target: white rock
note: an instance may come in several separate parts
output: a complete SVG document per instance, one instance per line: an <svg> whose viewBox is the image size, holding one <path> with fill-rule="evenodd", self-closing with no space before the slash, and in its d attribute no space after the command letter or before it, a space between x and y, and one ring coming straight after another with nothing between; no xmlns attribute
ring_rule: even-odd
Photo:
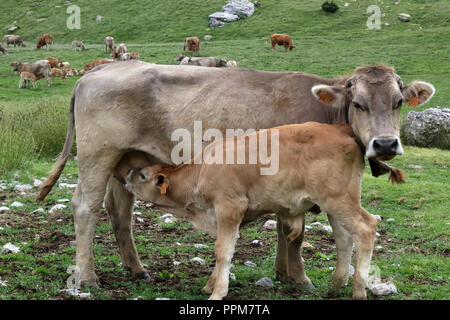
<svg viewBox="0 0 450 320"><path fill-rule="evenodd" d="M198 249L201 249L206 247L208 246L203 244L197 243L193 245L195 246L194 247Z"/></svg>
<svg viewBox="0 0 450 320"><path fill-rule="evenodd" d="M17 185L16 185L14 189L17 192L24 192L32 190L33 186L32 186L28 184L19 185L21 184Z"/></svg>
<svg viewBox="0 0 450 320"><path fill-rule="evenodd" d="M376 220L381 221L382 219L383 218L379 215L373 215L372 213L372 215Z"/></svg>
<svg viewBox="0 0 450 320"><path fill-rule="evenodd" d="M256 268L257 266L256 264L250 261L246 261L245 260L244 265L252 268Z"/></svg>
<svg viewBox="0 0 450 320"><path fill-rule="evenodd" d="M174 217L173 214L169 213L165 214L159 218L162 218L160 219L173 218Z"/></svg>
<svg viewBox="0 0 450 320"><path fill-rule="evenodd" d="M57 200L58 203L62 203L69 202L71 201L68 199L61 199Z"/></svg>
<svg viewBox="0 0 450 320"><path fill-rule="evenodd" d="M62 222L64 220L62 219L57 219L56 222Z"/></svg>
<svg viewBox="0 0 450 320"><path fill-rule="evenodd" d="M7 281L3 281L0 276L0 286L6 287L7 285Z"/></svg>
<svg viewBox="0 0 450 320"><path fill-rule="evenodd" d="M391 222L395 220L394 218L390 218L385 221L390 222Z"/></svg>
<svg viewBox="0 0 450 320"><path fill-rule="evenodd" d="M376 248L374 249L383 249L383 246L379 245L374 247Z"/></svg>
<svg viewBox="0 0 450 320"><path fill-rule="evenodd" d="M210 35L205 35L204 38L205 41L210 41L212 38L212 36Z"/></svg>
<svg viewBox="0 0 450 320"><path fill-rule="evenodd" d="M139 217L136 219L136 220L141 223L145 222L144 221L144 219Z"/></svg>
<svg viewBox="0 0 450 320"><path fill-rule="evenodd" d="M0 212L6 211L10 211L11 210L7 207L3 206L1 207L0 208Z"/></svg>
<svg viewBox="0 0 450 320"><path fill-rule="evenodd" d="M323 225L322 229L328 232L332 232L332 227L327 225Z"/></svg>
<svg viewBox="0 0 450 320"><path fill-rule="evenodd" d="M133 212L134 215L138 215L140 216L143 214L140 212Z"/></svg>
<svg viewBox="0 0 450 320"><path fill-rule="evenodd" d="M411 20L411 16L408 14L404 13L400 13L398 17L399 20L403 22L409 22Z"/></svg>
<svg viewBox="0 0 450 320"><path fill-rule="evenodd" d="M354 271L355 271L353 266L351 264L349 267L349 276L353 276L354 275Z"/></svg>
<svg viewBox="0 0 450 320"><path fill-rule="evenodd" d="M181 262L177 261L173 261L173 264L176 266L181 264Z"/></svg>
<svg viewBox="0 0 450 320"><path fill-rule="evenodd" d="M334 267L330 267L327 269L331 270L334 270Z"/></svg>
<svg viewBox="0 0 450 320"><path fill-rule="evenodd" d="M379 237L380 235L380 233L376 232L376 237Z"/></svg>
<svg viewBox="0 0 450 320"><path fill-rule="evenodd" d="M178 246L179 246L183 245L179 242L176 242L177 247Z"/></svg>
<svg viewBox="0 0 450 320"><path fill-rule="evenodd" d="M277 226L277 221L273 220L268 220L264 223L263 228L270 230L276 230Z"/></svg>
<svg viewBox="0 0 450 320"><path fill-rule="evenodd" d="M254 240L253 239L252 244L258 245L260 242L259 240Z"/></svg>
<svg viewBox="0 0 450 320"><path fill-rule="evenodd" d="M20 251L19 247L16 246L11 243L8 242L8 243L4 245L2 249L2 253L5 252L18 253Z"/></svg>
<svg viewBox="0 0 450 320"><path fill-rule="evenodd" d="M16 201L11 204L9 205L12 207L21 207L25 205L19 202Z"/></svg>
<svg viewBox="0 0 450 320"><path fill-rule="evenodd" d="M41 180L35 179L34 179L33 183L34 187L39 187L43 182Z"/></svg>
<svg viewBox="0 0 450 320"><path fill-rule="evenodd" d="M349 3L347 1L344 5L344 7L350 6L349 5Z"/></svg>
<svg viewBox="0 0 450 320"><path fill-rule="evenodd" d="M270 288L274 286L273 281L268 277L264 277L262 278L256 282L255 281L255 285L262 286L268 288Z"/></svg>
<svg viewBox="0 0 450 320"><path fill-rule="evenodd" d="M203 265L204 264L206 263L204 259L197 257L195 257L191 259L192 262L196 262Z"/></svg>
<svg viewBox="0 0 450 320"><path fill-rule="evenodd" d="M165 225L166 224L173 223L173 220L171 218L167 218L165 219L164 220Z"/></svg>
<svg viewBox="0 0 450 320"><path fill-rule="evenodd" d="M42 213L46 212L45 211L43 208L39 208L31 212L31 214Z"/></svg>
<svg viewBox="0 0 450 320"><path fill-rule="evenodd" d="M230 272L229 274L229 278L232 280L236 281L236 277L235 274Z"/></svg>
<svg viewBox="0 0 450 320"><path fill-rule="evenodd" d="M212 18L221 21L228 22L232 22L236 21L240 19L237 15L224 12L216 12L210 15L209 16L210 20Z"/></svg>
<svg viewBox="0 0 450 320"><path fill-rule="evenodd" d="M53 206L49 211L49 213L54 213L55 211L64 209L68 206L61 204L57 204Z"/></svg>
<svg viewBox="0 0 450 320"><path fill-rule="evenodd" d="M397 294L398 292L396 286L391 282L387 282L385 283L377 283L369 285L369 289L374 295L381 296L392 294Z"/></svg>
<svg viewBox="0 0 450 320"><path fill-rule="evenodd" d="M67 188L72 189L77 187L77 184L61 183L59 184L59 188Z"/></svg>
<svg viewBox="0 0 450 320"><path fill-rule="evenodd" d="M319 228L323 227L323 224L319 222L314 222L309 226L316 227L321 227Z"/></svg>
<svg viewBox="0 0 450 320"><path fill-rule="evenodd" d="M255 10L254 5L253 3L248 0L229 0L227 4L222 8L222 11L228 13L236 15L241 14L245 14L243 15L249 16L253 15Z"/></svg>
<svg viewBox="0 0 450 320"><path fill-rule="evenodd" d="M73 296L81 298L89 298L90 296L90 292L86 293L84 293L75 288L76 289L64 289L59 291L64 292L65 292L72 296Z"/></svg>
<svg viewBox="0 0 450 320"><path fill-rule="evenodd" d="M0 231L4 230L4 228L2 227L0 227Z"/></svg>
<svg viewBox="0 0 450 320"><path fill-rule="evenodd" d="M305 225L305 230L309 230L313 228L309 225Z"/></svg>

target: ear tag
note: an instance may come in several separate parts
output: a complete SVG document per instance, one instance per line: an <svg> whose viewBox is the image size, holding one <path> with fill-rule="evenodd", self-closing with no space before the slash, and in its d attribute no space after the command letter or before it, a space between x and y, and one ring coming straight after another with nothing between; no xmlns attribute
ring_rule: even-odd
<svg viewBox="0 0 450 320"><path fill-rule="evenodd" d="M164 181L161 185L160 189L160 193L164 195L167 193L167 185Z"/></svg>

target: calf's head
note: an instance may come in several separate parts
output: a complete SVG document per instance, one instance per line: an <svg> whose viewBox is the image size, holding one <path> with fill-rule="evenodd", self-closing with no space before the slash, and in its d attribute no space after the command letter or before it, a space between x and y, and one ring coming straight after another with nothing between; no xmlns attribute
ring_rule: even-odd
<svg viewBox="0 0 450 320"><path fill-rule="evenodd" d="M419 106L424 104L435 94L435 88L429 83L421 81L414 81L407 85L403 85L401 78L395 73L393 68L385 66L368 66L357 68L352 76L346 80L344 86L317 85L312 88L312 92L316 99L335 108L341 108L347 115L347 119L355 134L359 138L366 148L366 156L370 158L376 158L380 160L389 160L404 153L400 139L400 110L403 103L413 106Z"/></svg>

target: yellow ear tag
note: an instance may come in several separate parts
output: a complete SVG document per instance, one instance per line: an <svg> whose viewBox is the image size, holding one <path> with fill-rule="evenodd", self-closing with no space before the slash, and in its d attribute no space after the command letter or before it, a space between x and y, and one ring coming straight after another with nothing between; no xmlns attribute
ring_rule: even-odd
<svg viewBox="0 0 450 320"><path fill-rule="evenodd" d="M161 185L160 192L161 194L165 195L167 192L167 186L165 182L164 181Z"/></svg>

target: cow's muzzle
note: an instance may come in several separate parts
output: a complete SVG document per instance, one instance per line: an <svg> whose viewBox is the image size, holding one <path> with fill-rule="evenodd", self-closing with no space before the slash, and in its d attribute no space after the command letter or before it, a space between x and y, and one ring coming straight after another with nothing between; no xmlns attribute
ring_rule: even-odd
<svg viewBox="0 0 450 320"><path fill-rule="evenodd" d="M397 155L403 155L403 149L400 140L396 137L380 137L378 138L374 138L370 140L369 146L365 155L369 158L376 158L380 160L389 160L393 158Z"/></svg>

